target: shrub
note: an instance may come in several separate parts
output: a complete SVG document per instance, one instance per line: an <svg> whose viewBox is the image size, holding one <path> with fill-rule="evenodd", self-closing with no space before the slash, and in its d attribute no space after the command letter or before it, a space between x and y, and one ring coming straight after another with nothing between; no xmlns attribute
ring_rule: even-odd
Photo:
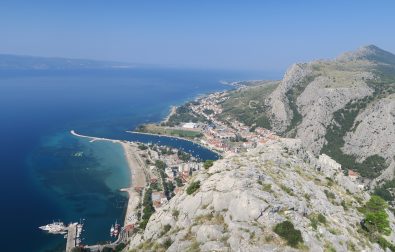
<svg viewBox="0 0 395 252"><path fill-rule="evenodd" d="M122 243L118 244L115 248L115 252L119 252L123 250L126 246L126 244L125 243Z"/></svg>
<svg viewBox="0 0 395 252"><path fill-rule="evenodd" d="M303 239L300 230L296 230L294 227L293 223L289 221L285 221L276 225L274 229L274 232L286 240L289 246L296 247L299 243L303 243Z"/></svg>
<svg viewBox="0 0 395 252"><path fill-rule="evenodd" d="M194 193L194 192L200 188L200 181L195 181L191 183L188 187L186 191L188 195L190 195Z"/></svg>
<svg viewBox="0 0 395 252"><path fill-rule="evenodd" d="M173 242L172 241L169 237L168 239L166 239L163 243L164 248L166 249L170 247Z"/></svg>
<svg viewBox="0 0 395 252"><path fill-rule="evenodd" d="M388 204L380 197L374 194L361 210L364 213L365 217L365 224L370 232L377 232L385 234L389 234L391 230L389 224L388 215L385 210L388 208Z"/></svg>
<svg viewBox="0 0 395 252"><path fill-rule="evenodd" d="M284 185L280 185L281 189L287 193L292 196L294 195L292 189L289 188Z"/></svg>
<svg viewBox="0 0 395 252"><path fill-rule="evenodd" d="M176 218L178 218L179 214L179 211L175 209L172 211L172 216Z"/></svg>
<svg viewBox="0 0 395 252"><path fill-rule="evenodd" d="M149 148L147 146L143 144L139 144L138 147L140 150L146 150Z"/></svg>
<svg viewBox="0 0 395 252"><path fill-rule="evenodd" d="M203 165L204 168L207 169L211 167L212 166L213 166L214 161L212 160L206 160Z"/></svg>
<svg viewBox="0 0 395 252"><path fill-rule="evenodd" d="M317 218L319 222L323 223L321 224L326 224L326 218L323 214L319 213L321 214L318 214Z"/></svg>
<svg viewBox="0 0 395 252"><path fill-rule="evenodd" d="M268 192L272 192L272 185L270 184L263 184L262 186L262 190Z"/></svg>
<svg viewBox="0 0 395 252"><path fill-rule="evenodd" d="M336 197L334 193L329 191L325 189L324 192L328 199L335 199Z"/></svg>
<svg viewBox="0 0 395 252"><path fill-rule="evenodd" d="M171 229L171 225L167 224L164 226L163 232L164 230L164 233L166 233Z"/></svg>

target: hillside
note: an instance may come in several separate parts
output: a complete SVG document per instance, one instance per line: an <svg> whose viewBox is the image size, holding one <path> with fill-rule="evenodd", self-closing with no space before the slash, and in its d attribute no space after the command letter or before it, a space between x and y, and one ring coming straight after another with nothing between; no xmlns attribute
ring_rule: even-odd
<svg viewBox="0 0 395 252"><path fill-rule="evenodd" d="M307 63L295 64L289 68L279 85L270 87L263 85L242 90L231 92L224 106L227 116L236 118L250 125L252 116L246 118L245 115L255 115L254 118L265 118L267 127L284 136L303 139L303 145L315 154L326 153L340 163L346 171L350 169L359 172L363 177L371 179L378 178L374 182L382 178L389 179L393 178L395 166L395 108L395 55L385 51L375 46L370 45L351 52L347 52L333 60L324 60ZM260 105L256 107L246 106L249 102L259 100Z"/></svg>
<svg viewBox="0 0 395 252"><path fill-rule="evenodd" d="M350 186L354 183L340 173L331 178L327 176L334 171L327 167L322 167L327 173L317 171L319 165L313 156L301 146L301 140L287 139L280 139L258 147L248 153L229 155L218 161L211 168L196 175L189 184L186 190L176 195L169 203L152 215L145 229L132 235L129 247L132 251L290 251L298 250L321 251L382 251L378 244L371 243L360 223L365 217L357 208L362 207L369 197L365 192L357 190L353 195L335 181L342 181ZM281 226L286 226L286 235L281 232ZM201 186L195 186L199 182Z"/></svg>
<svg viewBox="0 0 395 252"><path fill-rule="evenodd" d="M0 70L41 70L50 69L54 70L67 69L92 69L115 68L128 68L133 67L133 64L107 61L101 61L81 59L77 59L41 57L26 56L16 55L0 54Z"/></svg>

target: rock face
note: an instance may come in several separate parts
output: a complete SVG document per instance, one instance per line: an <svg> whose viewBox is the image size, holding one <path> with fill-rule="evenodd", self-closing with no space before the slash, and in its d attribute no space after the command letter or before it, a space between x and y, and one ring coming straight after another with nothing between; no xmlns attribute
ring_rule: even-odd
<svg viewBox="0 0 395 252"><path fill-rule="evenodd" d="M326 136L328 129L334 125L340 128L345 126L334 120L335 113L341 111L347 106L353 103L360 102L364 105L357 111L345 111L342 116L347 118L355 126L344 130L341 137L344 142L339 148L346 154L354 155L359 162L363 162L367 157L377 154L386 159L389 168L383 173L388 180L394 176L395 166L394 158L395 154L394 144L395 140L394 106L395 98L395 56L372 45L360 48L356 51L343 54L334 60L322 61L316 61L306 64L296 64L290 67L279 86L274 90L266 100L267 113L270 117L272 127L277 133L287 136L303 139L303 145L318 156L327 142Z"/></svg>
<svg viewBox="0 0 395 252"><path fill-rule="evenodd" d="M288 139L282 139L258 147L245 154L230 155L218 161L207 171L202 171L192 178L192 181L200 181L201 187L190 196L185 191L178 194L165 206L151 216L145 231L136 234L131 238L129 249L137 251L154 251L164 249L164 243L168 246L167 251L293 251L297 249L291 247L273 231L275 225L286 220L291 221L297 230L300 230L304 241L298 248L303 250L322 251L333 249L337 251L381 251L377 244L371 244L358 232L359 224L363 217L356 209L368 196L361 192L352 195L323 173L316 171L315 160L308 160L309 154L302 148L300 140ZM317 221L317 216L321 216L321 221Z"/></svg>
<svg viewBox="0 0 395 252"><path fill-rule="evenodd" d="M355 121L358 126L354 131L348 133L345 138L345 145L343 149L347 153L356 155L362 160L372 155L377 154L384 157L391 162L389 168L382 176L383 178L392 176L394 169L395 162L394 161L395 146L394 142L395 136L395 93L378 101L367 108L361 113L357 117Z"/></svg>

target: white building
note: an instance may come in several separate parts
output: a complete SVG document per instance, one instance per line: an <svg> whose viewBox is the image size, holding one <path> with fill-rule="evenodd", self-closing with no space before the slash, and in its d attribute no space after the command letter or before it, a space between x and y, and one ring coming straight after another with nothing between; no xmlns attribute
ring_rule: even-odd
<svg viewBox="0 0 395 252"><path fill-rule="evenodd" d="M189 123L185 123L182 127L188 129L192 129L196 128L196 123L188 122Z"/></svg>

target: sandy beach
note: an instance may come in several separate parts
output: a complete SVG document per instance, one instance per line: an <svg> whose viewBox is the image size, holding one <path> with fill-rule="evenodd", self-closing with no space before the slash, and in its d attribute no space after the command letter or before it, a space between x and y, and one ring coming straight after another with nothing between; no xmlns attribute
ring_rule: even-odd
<svg viewBox="0 0 395 252"><path fill-rule="evenodd" d="M140 202L141 198L139 193L134 188L143 188L146 186L147 180L145 172L145 165L137 153L138 149L137 144L130 142L120 142L124 150L126 159L130 170L131 178L131 184L129 188L121 189L121 191L125 191L129 194L129 198L124 223L124 227L131 224L135 224L138 220L137 213L137 208Z"/></svg>
<svg viewBox="0 0 395 252"><path fill-rule="evenodd" d="M172 115L176 114L177 107L175 106L171 106L170 112L169 113L165 118L163 121L165 123L167 123Z"/></svg>
<svg viewBox="0 0 395 252"><path fill-rule="evenodd" d="M127 161L131 176L130 181L130 187L126 188L122 188L121 191L128 193L129 197L125 218L124 222L124 226L131 224L135 224L138 219L136 210L140 202L140 194L134 188L145 188L147 181L147 177L145 171L145 164L141 158L138 153L139 149L137 143L116 140L104 138L100 138L82 135L79 134L72 130L71 129L70 133L75 136L90 139L90 142L99 141L110 141L114 143L119 143L123 148L125 156L126 161Z"/></svg>

